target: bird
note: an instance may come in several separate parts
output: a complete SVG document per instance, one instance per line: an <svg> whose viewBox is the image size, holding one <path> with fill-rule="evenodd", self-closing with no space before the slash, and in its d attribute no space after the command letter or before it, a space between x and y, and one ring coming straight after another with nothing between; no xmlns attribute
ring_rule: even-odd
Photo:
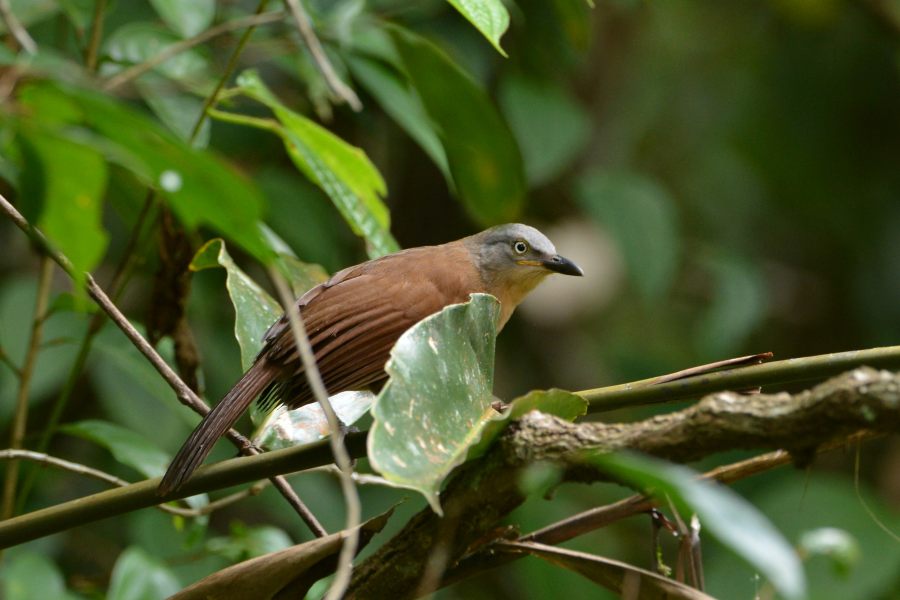
<svg viewBox="0 0 900 600"><path fill-rule="evenodd" d="M393 345L410 326L452 304L467 302L472 293L488 293L500 300L499 333L519 303L547 276L553 273L582 277L584 271L572 261L559 255L551 241L535 227L517 223L496 226L446 244L406 249L343 269L295 300L305 325L320 373L328 394L373 387L388 378L384 368ZM282 315L265 333L261 350L252 365L220 402L205 416L182 445L156 489L160 497L177 491L209 454L218 438L225 433L257 397L295 408L315 401L286 316Z"/></svg>

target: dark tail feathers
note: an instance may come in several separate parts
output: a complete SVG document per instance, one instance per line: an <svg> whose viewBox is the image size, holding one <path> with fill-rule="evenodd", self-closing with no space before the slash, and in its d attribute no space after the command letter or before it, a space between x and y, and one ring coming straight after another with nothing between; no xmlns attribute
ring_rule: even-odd
<svg viewBox="0 0 900 600"><path fill-rule="evenodd" d="M179 489L208 455L217 441L239 418L255 398L272 380L272 374L262 360L254 364L225 396L203 419L187 439L171 463L157 489L158 496L164 496Z"/></svg>

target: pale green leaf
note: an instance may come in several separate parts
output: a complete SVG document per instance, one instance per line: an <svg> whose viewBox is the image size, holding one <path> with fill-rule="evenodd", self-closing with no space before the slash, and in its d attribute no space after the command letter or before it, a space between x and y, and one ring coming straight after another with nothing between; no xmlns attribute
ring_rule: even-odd
<svg viewBox="0 0 900 600"><path fill-rule="evenodd" d="M416 490L423 494L436 512L441 513L438 495L442 482L452 469L464 460L468 451L478 440L484 427L497 412L492 407L493 365L497 318L499 314L499 303L493 296L473 293L469 302L449 306L423 320L405 332L394 345L385 371L391 376L371 409L374 419L368 438L368 456L373 467L386 479L396 485Z"/></svg>
<svg viewBox="0 0 900 600"><path fill-rule="evenodd" d="M169 456L155 445L135 432L112 423L96 420L84 420L60 427L63 432L89 440L107 449L112 453L116 460L137 470L146 477L157 477L164 473L169 462Z"/></svg>
<svg viewBox="0 0 900 600"><path fill-rule="evenodd" d="M253 437L254 444L272 450L307 444L323 439L330 434L327 418L318 403L311 403L289 411L284 405L279 405L266 416ZM328 398L331 405L340 421L345 425L352 425L368 412L375 398L374 394L367 390L342 392Z"/></svg>
<svg viewBox="0 0 900 600"><path fill-rule="evenodd" d="M263 336L267 330L282 314L282 308L274 299L234 263L221 239L213 239L198 250L190 265L191 270L198 271L210 268L221 267L226 270L226 287L235 310L235 335L241 350L242 367L245 371L251 366L262 347Z"/></svg>
<svg viewBox="0 0 900 600"><path fill-rule="evenodd" d="M396 251L400 248L389 231L390 214L382 199L386 192L386 186L381 175L362 150L348 144L321 126L284 106L266 87L255 71L246 71L238 79L239 90L269 107L278 119L278 125L266 122L266 127L281 136L289 155L299 169L328 195L355 233L364 237L371 258Z"/></svg>
<svg viewBox="0 0 900 600"><path fill-rule="evenodd" d="M194 36L206 29L212 24L215 14L215 0L150 0L156 11L172 30L176 31L181 37L185 38Z"/></svg>
<svg viewBox="0 0 900 600"><path fill-rule="evenodd" d="M505 52L500 45L500 39L509 26L509 13L501 0L447 0L455 8L471 23L480 31L503 56L507 56Z"/></svg>
<svg viewBox="0 0 900 600"><path fill-rule="evenodd" d="M171 596L180 590L181 586L171 570L156 558L146 553L143 549L133 546L124 550L119 556L113 568L108 591L106 596L106 600L157 600Z"/></svg>

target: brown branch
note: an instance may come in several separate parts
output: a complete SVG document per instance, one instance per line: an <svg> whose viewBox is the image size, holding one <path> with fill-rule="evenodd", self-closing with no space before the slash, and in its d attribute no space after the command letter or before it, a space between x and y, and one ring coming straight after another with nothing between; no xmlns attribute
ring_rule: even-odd
<svg viewBox="0 0 900 600"><path fill-rule="evenodd" d="M95 72L97 68L98 56L98 52L102 36L104 15L106 8L106 0L95 0L95 3L90 36L85 54L85 66L88 71Z"/></svg>
<svg viewBox="0 0 900 600"><path fill-rule="evenodd" d="M495 529L498 521L526 500L519 486L521 469L536 462L548 462L562 467L565 481L595 482L608 480L606 475L582 460L586 452L611 452L630 449L680 462L685 462L730 449L786 449L794 460L806 465L819 447L862 430L887 433L900 431L900 375L861 367L802 393L743 396L728 392L711 395L684 410L629 424L584 423L576 425L545 413L531 412L509 427L491 452L480 459L464 466L441 495L446 518L457 520L449 555L451 568L464 555L478 549L476 544ZM399 534L357 567L347 598L407 598L413 595L427 559L441 529L441 519L427 509L413 517Z"/></svg>

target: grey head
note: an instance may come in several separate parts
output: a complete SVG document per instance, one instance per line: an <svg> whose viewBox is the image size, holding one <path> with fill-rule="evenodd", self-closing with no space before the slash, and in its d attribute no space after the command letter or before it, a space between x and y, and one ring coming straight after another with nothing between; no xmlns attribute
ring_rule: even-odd
<svg viewBox="0 0 900 600"><path fill-rule="evenodd" d="M559 255L553 243L542 233L533 227L517 223L510 223L493 227L463 240L474 257L478 267L484 277L489 279L513 277L517 279L541 278L551 273L579 276L583 276L583 271L572 261Z"/></svg>

